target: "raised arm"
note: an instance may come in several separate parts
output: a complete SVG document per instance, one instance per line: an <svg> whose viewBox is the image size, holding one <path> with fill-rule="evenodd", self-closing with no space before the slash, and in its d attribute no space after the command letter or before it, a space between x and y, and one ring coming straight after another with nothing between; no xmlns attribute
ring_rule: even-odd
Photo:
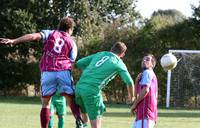
<svg viewBox="0 0 200 128"><path fill-rule="evenodd" d="M15 44L27 42L32 41L38 40L38 41L42 39L42 37L40 33L34 33L30 34L27 34L15 39L0 38L0 43L3 44Z"/></svg>

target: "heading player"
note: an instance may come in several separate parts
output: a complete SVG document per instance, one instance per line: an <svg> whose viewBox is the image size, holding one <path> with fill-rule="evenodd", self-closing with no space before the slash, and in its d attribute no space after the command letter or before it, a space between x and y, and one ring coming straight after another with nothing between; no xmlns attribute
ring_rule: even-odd
<svg viewBox="0 0 200 128"><path fill-rule="evenodd" d="M153 70L156 64L156 60L154 56L151 54L147 54L147 55L143 57L142 64L142 72L137 76L135 85L136 89L135 89L137 97L133 104L131 108L131 112L134 113L136 112L136 119L133 125L133 128L153 128L157 119L157 96L158 91L157 78Z"/></svg>

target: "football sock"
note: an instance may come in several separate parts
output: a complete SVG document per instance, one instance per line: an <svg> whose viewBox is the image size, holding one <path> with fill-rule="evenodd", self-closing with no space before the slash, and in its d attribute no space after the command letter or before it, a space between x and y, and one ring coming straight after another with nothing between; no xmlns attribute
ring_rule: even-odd
<svg viewBox="0 0 200 128"><path fill-rule="evenodd" d="M63 128L64 126L64 117L59 117L58 120L58 128Z"/></svg>
<svg viewBox="0 0 200 128"><path fill-rule="evenodd" d="M48 108L42 108L40 114L41 127L44 128L48 128L48 126L50 118L50 109Z"/></svg>
<svg viewBox="0 0 200 128"><path fill-rule="evenodd" d="M50 116L50 120L49 123L48 128L53 128L53 116Z"/></svg>

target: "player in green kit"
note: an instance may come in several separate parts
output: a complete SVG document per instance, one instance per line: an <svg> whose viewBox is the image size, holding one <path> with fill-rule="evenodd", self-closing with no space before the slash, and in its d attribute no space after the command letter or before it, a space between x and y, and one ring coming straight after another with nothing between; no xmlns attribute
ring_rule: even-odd
<svg viewBox="0 0 200 128"><path fill-rule="evenodd" d="M55 112L58 117L58 128L64 128L64 116L66 113L66 101L65 97L60 95L60 93L57 93L53 95L51 100L50 111L51 115L50 113L50 121L48 127L49 128L53 128L53 116Z"/></svg>
<svg viewBox="0 0 200 128"><path fill-rule="evenodd" d="M134 99L134 89L133 85L134 85L133 81L128 71L126 66L123 62L121 58L124 57L127 48L125 44L121 42L116 42L113 46L110 51L106 51L100 52L97 53L86 57L79 60L76 64L78 68L83 70L83 72L78 82L77 83L75 90L75 97L76 102L80 107L81 109L83 122L87 122L88 120L87 116L88 114L90 120L91 126L93 128L101 128L101 117L105 109L101 92L102 88L108 84L108 82L112 80L118 74L119 74L123 81L126 83L128 92L128 100L131 101Z"/></svg>

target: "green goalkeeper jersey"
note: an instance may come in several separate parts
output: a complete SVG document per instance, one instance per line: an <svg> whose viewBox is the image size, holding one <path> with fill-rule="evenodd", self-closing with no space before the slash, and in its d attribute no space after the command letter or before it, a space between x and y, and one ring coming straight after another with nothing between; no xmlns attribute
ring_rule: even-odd
<svg viewBox="0 0 200 128"><path fill-rule="evenodd" d="M91 55L81 59L76 63L77 67L83 70L83 72L77 84L77 89L89 90L94 92L96 93L100 92L101 89L118 74L119 74L122 79L126 84L128 86L133 84L133 81L128 71L126 66L120 58L115 54L111 52L107 52L105 51L103 52L99 52L95 54Z"/></svg>

